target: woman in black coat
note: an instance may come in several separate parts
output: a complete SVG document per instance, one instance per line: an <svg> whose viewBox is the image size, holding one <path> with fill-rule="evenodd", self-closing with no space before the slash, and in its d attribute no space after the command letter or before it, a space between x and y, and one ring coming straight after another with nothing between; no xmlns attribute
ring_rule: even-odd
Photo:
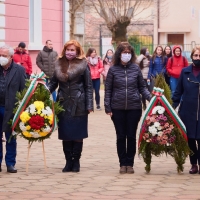
<svg viewBox="0 0 200 200"><path fill-rule="evenodd" d="M59 85L57 99L63 107L65 111L59 114L58 131L60 141L63 140L63 151L65 155L66 160L66 164L62 171L65 172L80 172L80 164L79 160L81 156L82 149L83 143L83 139L88 137L88 114L93 111L93 93L92 82L89 69L85 58L84 53L79 43L75 40L71 40L65 44L61 55L58 59L55 64L55 71L53 77L50 82L48 86L50 91L53 92Z"/></svg>
<svg viewBox="0 0 200 200"><path fill-rule="evenodd" d="M191 58L193 62L191 65L183 69L180 76L176 90L172 99L173 99L173 107L176 108L179 104L180 101L179 114L181 119L185 125L186 127L188 139L188 143L190 148L193 152L194 154L190 156L190 162L192 166L190 170L189 171L190 174L195 174L199 172L200 174L200 167L198 170L197 161L199 166L200 164L200 47L195 47L197 48L194 48L191 54Z"/></svg>
<svg viewBox="0 0 200 200"><path fill-rule="evenodd" d="M136 59L134 50L128 42L122 42L118 46L114 55L113 66L109 69L106 81L105 88L105 112L110 115L113 122L116 130L117 140L117 151L119 159L120 165L120 173L134 173L133 166L134 162L134 158L136 151L136 132L137 128L142 112L141 94L149 101L151 97L150 93L147 89L139 66L134 63Z"/></svg>

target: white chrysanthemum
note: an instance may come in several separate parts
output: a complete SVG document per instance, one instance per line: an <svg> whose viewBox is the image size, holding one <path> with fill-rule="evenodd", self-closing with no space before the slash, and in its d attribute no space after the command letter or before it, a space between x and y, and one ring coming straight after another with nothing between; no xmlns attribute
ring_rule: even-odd
<svg viewBox="0 0 200 200"><path fill-rule="evenodd" d="M46 109L48 113L47 114L47 115L51 115L53 113L51 108L48 106L47 105Z"/></svg>
<svg viewBox="0 0 200 200"><path fill-rule="evenodd" d="M158 126L157 128L159 131L162 130L162 126Z"/></svg>
<svg viewBox="0 0 200 200"><path fill-rule="evenodd" d="M31 137L37 138L42 137L36 132L31 132L29 133L33 136Z"/></svg>
<svg viewBox="0 0 200 200"><path fill-rule="evenodd" d="M161 107L158 111L159 114L163 114L165 112L165 108L163 107Z"/></svg>
<svg viewBox="0 0 200 200"><path fill-rule="evenodd" d="M149 128L149 132L153 135L157 134L157 130L154 126L150 126Z"/></svg>
<svg viewBox="0 0 200 200"><path fill-rule="evenodd" d="M159 122L155 122L154 125L154 127L159 127L160 125L160 123Z"/></svg>
<svg viewBox="0 0 200 200"><path fill-rule="evenodd" d="M154 107L152 111L152 114L156 114L157 110L157 107Z"/></svg>
<svg viewBox="0 0 200 200"><path fill-rule="evenodd" d="M36 111L35 105L33 104L29 105L30 112L29 110L29 112L33 115Z"/></svg>
<svg viewBox="0 0 200 200"><path fill-rule="evenodd" d="M17 135L17 132L13 131L12 134L13 136Z"/></svg>
<svg viewBox="0 0 200 200"><path fill-rule="evenodd" d="M50 132L51 128L48 126L45 127L47 128L43 128L42 131L45 132Z"/></svg>
<svg viewBox="0 0 200 200"><path fill-rule="evenodd" d="M25 131L26 131L26 127L24 123L25 122L20 122L19 124L20 130Z"/></svg>
<svg viewBox="0 0 200 200"><path fill-rule="evenodd" d="M157 136L160 136L164 133L160 131L156 133L159 135Z"/></svg>

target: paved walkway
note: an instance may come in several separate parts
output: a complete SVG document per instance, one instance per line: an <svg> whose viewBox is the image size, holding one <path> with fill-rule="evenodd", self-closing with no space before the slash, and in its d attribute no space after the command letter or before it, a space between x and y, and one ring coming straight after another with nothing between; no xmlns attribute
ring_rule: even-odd
<svg viewBox="0 0 200 200"><path fill-rule="evenodd" d="M64 155L63 155L61 142L57 138L57 132L53 133L52 138L45 141L45 146L48 170L44 171L44 166L42 150L42 143L34 143L31 149L30 156L30 165L28 175L26 171L27 143L23 138L18 138L18 149L17 164L18 174L10 174L6 172L6 168L4 162L2 165L3 170L0 174L0 199L6 200L8 199L19 200L23 199L44 200L74 200L90 200L94 199L99 200L118 200L131 199L137 200L141 199L148 200L200 200L200 175L189 175L188 172L190 166L188 158L185 165L185 171L181 174L177 174L176 169L176 165L172 158L164 155L159 158L153 158L152 166L152 170L150 174L145 173L143 160L136 156L134 169L136 174L128 174L122 175L118 173L119 168L116 150L115 133L114 128L109 116L102 111L96 111L89 116L89 138L84 141L84 145L83 154L81 160L81 173L62 173L61 171L65 164Z"/></svg>

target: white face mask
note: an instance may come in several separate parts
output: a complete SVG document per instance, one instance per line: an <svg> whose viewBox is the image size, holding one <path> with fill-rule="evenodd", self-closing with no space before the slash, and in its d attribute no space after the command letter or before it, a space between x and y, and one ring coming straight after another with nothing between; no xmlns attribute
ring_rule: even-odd
<svg viewBox="0 0 200 200"><path fill-rule="evenodd" d="M121 56L121 61L125 63L127 63L131 60L132 56L130 53L122 53Z"/></svg>
<svg viewBox="0 0 200 200"><path fill-rule="evenodd" d="M0 64L1 66L5 66L9 63L9 59L1 56L0 59Z"/></svg>

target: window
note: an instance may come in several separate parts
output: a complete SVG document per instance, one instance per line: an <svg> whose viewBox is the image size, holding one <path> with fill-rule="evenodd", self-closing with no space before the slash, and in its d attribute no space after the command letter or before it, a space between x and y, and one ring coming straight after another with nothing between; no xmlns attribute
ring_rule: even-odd
<svg viewBox="0 0 200 200"><path fill-rule="evenodd" d="M43 46L42 43L42 1L40 0L29 0L29 50L41 50Z"/></svg>

